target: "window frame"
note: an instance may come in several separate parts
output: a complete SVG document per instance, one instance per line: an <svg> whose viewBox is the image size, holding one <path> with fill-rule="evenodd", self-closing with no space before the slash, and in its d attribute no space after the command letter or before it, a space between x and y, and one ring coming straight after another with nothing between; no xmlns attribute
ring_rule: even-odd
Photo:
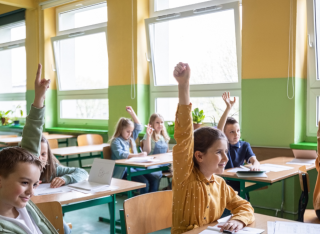
<svg viewBox="0 0 320 234"><path fill-rule="evenodd" d="M26 99L27 85L26 88L25 92L13 93L0 93L0 101L26 101ZM24 47L25 49L25 39L19 39L21 40L9 41L11 42L0 43L0 52L2 51L9 50L21 47ZM12 25L20 25L23 23L25 26L25 20L21 20L13 23L9 23ZM19 121L24 123L25 121L25 117L17 117L17 118ZM28 108L26 107L25 113L26 113ZM27 78L27 73L26 76Z"/></svg>
<svg viewBox="0 0 320 234"><path fill-rule="evenodd" d="M57 58L56 59L57 54L55 51L55 42L60 41L66 39L96 34L101 32L105 33L107 47L108 49L107 32L107 22L105 22L87 26L61 31L59 31L59 14L63 12L76 10L83 7L101 3L106 3L106 0L85 0L56 8L56 36L51 38L51 41L53 52L55 66L57 90L57 105L58 109L57 114L57 120L58 126L62 126L81 125L88 127L93 126L108 126L108 120L98 119L77 119L61 118L61 100L80 99L108 99L108 88L102 89L75 90L60 90L60 85L59 64ZM83 4L80 7L79 4Z"/></svg>
<svg viewBox="0 0 320 234"><path fill-rule="evenodd" d="M242 69L241 52L242 54L241 39L241 19L240 7L241 1L229 0L210 0L206 2L189 5L160 11L154 11L154 0L150 0L150 18L145 19L145 23L147 40L147 48L148 50L147 55L149 64L150 86L150 113L155 113L156 109L156 99L163 97L178 97L178 86L156 86L154 78L154 68L152 62L152 58L153 56L151 48L151 42L149 25L155 22L157 17L168 14L180 12L180 17L173 18L176 19L194 16L193 10L217 5L222 5L222 9L215 11L206 12L200 14L209 14L213 12L217 12L229 9L234 9L236 46L237 57L238 79L237 83L200 84L190 85L190 97L221 97L224 91L227 90L231 92L231 95L239 97L239 118L239 123L241 124L242 101L241 93ZM171 19L164 19L166 20L161 20L161 22L173 20ZM199 13L195 15L200 15Z"/></svg>
<svg viewBox="0 0 320 234"><path fill-rule="evenodd" d="M318 115L317 110L318 109L317 104L317 96L320 96L320 80L317 80L317 75L320 76L320 70L317 71L317 56L316 52L317 48L316 33L315 23L314 0L307 0L307 31L308 35L307 56L307 114L307 118L306 135L310 137L315 137L317 133L318 128L317 119ZM319 58L320 60L320 53ZM319 34L320 37L320 31Z"/></svg>

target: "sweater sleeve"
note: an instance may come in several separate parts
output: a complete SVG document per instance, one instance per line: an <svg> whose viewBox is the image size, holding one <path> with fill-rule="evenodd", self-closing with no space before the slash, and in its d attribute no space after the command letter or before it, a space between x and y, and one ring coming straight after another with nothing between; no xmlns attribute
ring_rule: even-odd
<svg viewBox="0 0 320 234"><path fill-rule="evenodd" d="M318 156L315 162L315 165L318 173L317 176L316 184L314 189L313 200L313 205L315 210L320 210L320 138L318 138L317 141L317 154ZM320 129L320 124L319 126L319 131Z"/></svg>
<svg viewBox="0 0 320 234"><path fill-rule="evenodd" d="M32 105L31 108L29 115L26 117L26 121L22 134L21 147L27 150L32 154L37 157L41 156L40 155L41 145L41 139L44 121L45 109L45 107L44 107L40 109L37 108Z"/></svg>
<svg viewBox="0 0 320 234"><path fill-rule="evenodd" d="M87 179L88 177L88 172L83 169L75 167L66 167L61 165L57 165L56 172L57 177L60 177L65 180L65 184L67 185L68 184L77 183Z"/></svg>
<svg viewBox="0 0 320 234"><path fill-rule="evenodd" d="M174 137L177 144L173 148L173 169L174 173L173 178L174 183L177 185L184 181L184 180L188 178L192 171L194 166L193 159L193 148L194 144L193 135L193 123L191 114L192 106L191 104L189 105L179 105L176 112L175 127Z"/></svg>

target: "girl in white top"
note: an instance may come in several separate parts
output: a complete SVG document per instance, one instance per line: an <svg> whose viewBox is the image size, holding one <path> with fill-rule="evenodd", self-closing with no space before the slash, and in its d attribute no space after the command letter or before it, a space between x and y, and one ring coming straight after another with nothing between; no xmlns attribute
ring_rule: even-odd
<svg viewBox="0 0 320 234"><path fill-rule="evenodd" d="M164 119L160 114L156 113L155 113L151 115L145 136L142 140L143 146L143 151L147 153L148 155L159 154L165 153L169 151L168 143L169 143L170 138L167 133L166 129L164 125Z"/></svg>

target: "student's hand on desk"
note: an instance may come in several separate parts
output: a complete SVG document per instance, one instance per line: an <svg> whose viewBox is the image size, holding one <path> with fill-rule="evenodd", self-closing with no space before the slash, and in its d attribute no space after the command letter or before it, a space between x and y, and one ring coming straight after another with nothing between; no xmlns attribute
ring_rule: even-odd
<svg viewBox="0 0 320 234"><path fill-rule="evenodd" d="M231 109L235 103L236 101L236 100L235 96L233 102L230 98L230 92L224 92L222 96L223 99L227 106L227 107Z"/></svg>
<svg viewBox="0 0 320 234"><path fill-rule="evenodd" d="M50 80L42 79L41 80L42 66L43 65L39 64L35 80L35 97L33 105L37 108L41 108L43 107L43 103L45 99L45 94L47 90L49 87L51 81Z"/></svg>
<svg viewBox="0 0 320 234"><path fill-rule="evenodd" d="M141 152L140 154L139 152L139 157L146 157L147 155L147 153L145 152Z"/></svg>
<svg viewBox="0 0 320 234"><path fill-rule="evenodd" d="M225 230L231 231L231 232L235 231L236 232L242 229L243 229L244 225L244 223L238 220L230 220L223 225L219 225L218 227L221 227L220 232L223 232Z"/></svg>
<svg viewBox="0 0 320 234"><path fill-rule="evenodd" d="M180 62L181 63L178 63L174 69L173 74L173 75L177 81L179 85L189 84L191 70L188 64Z"/></svg>
<svg viewBox="0 0 320 234"><path fill-rule="evenodd" d="M56 188L60 187L65 184L65 182L62 178L58 177L57 177L53 179L50 186L52 188Z"/></svg>
<svg viewBox="0 0 320 234"><path fill-rule="evenodd" d="M253 165L250 167L250 171L260 171L260 165Z"/></svg>

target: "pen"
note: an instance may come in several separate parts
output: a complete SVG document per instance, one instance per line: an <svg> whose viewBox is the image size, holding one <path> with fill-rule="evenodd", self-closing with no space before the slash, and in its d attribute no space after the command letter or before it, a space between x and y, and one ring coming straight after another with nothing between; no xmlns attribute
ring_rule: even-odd
<svg viewBox="0 0 320 234"><path fill-rule="evenodd" d="M140 147L139 147L141 152L143 152L142 148Z"/></svg>
<svg viewBox="0 0 320 234"><path fill-rule="evenodd" d="M145 127L148 127L148 125L145 125ZM150 129L154 130L154 129L150 127Z"/></svg>
<svg viewBox="0 0 320 234"><path fill-rule="evenodd" d="M250 170L250 169L244 166L240 165L240 168L248 170Z"/></svg>

